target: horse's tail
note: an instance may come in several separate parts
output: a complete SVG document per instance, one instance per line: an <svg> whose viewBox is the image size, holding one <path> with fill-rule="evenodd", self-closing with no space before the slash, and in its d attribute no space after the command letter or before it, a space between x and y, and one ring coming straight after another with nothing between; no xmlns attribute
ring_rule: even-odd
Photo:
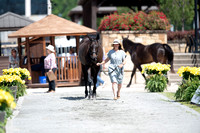
<svg viewBox="0 0 200 133"><path fill-rule="evenodd" d="M173 65L174 54L172 49L171 48L168 44L163 44L165 51L166 51L166 55L168 59L168 64L172 65L171 66L171 72L174 73L175 73Z"/></svg>

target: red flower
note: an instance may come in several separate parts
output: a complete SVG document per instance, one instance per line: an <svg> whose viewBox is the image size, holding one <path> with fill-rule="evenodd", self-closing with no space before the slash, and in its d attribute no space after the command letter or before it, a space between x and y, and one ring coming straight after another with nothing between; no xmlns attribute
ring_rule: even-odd
<svg viewBox="0 0 200 133"><path fill-rule="evenodd" d="M124 13L120 15L115 12L115 13L108 16L105 16L102 20L100 25L98 29L101 30L139 30L144 30L148 29L157 30L165 30L169 29L170 25L164 13L155 11L153 11L148 14L145 13L141 11L140 11L136 13Z"/></svg>

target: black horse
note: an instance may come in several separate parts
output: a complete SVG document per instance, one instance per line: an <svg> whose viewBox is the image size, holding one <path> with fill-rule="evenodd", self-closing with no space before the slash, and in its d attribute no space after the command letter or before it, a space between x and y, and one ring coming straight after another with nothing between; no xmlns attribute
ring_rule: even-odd
<svg viewBox="0 0 200 133"><path fill-rule="evenodd" d="M91 98L96 98L96 89L97 75L100 69L100 66L96 66L97 62L102 62L103 56L103 50L101 45L98 40L98 35L95 39L90 37L91 36L86 36L80 43L79 49L79 53L78 55L82 65L82 69L84 74L85 88L85 99L87 96L90 100L91 96L93 97ZM93 83L94 87L93 88L93 92L91 89L92 80L93 78ZM87 84L88 86L89 84L89 97L88 96Z"/></svg>
<svg viewBox="0 0 200 133"><path fill-rule="evenodd" d="M132 71L131 78L129 83L127 86L127 87L131 87L130 86L132 82L132 79L135 73L137 68L138 68L141 73L142 69L141 65L153 62L159 62L163 64L170 64L171 66L171 72L174 73L173 62L174 55L172 50L170 46L168 44L154 43L150 45L144 45L140 43L135 43L128 39L128 37L126 38L122 37L123 41L123 46L126 53L128 51L131 56L131 59L134 65L134 67ZM143 74L142 74L145 79L146 79L145 75Z"/></svg>

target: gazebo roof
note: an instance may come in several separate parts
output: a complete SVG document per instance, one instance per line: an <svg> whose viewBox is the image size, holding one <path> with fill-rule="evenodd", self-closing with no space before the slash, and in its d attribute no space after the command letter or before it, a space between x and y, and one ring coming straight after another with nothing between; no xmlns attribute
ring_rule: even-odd
<svg viewBox="0 0 200 133"><path fill-rule="evenodd" d="M75 23L65 19L52 14L51 14L40 20L25 27L19 30L8 35L9 38L29 37L35 37L56 36L63 36L67 35L69 36L84 35L94 33L98 32L97 31L81 25Z"/></svg>

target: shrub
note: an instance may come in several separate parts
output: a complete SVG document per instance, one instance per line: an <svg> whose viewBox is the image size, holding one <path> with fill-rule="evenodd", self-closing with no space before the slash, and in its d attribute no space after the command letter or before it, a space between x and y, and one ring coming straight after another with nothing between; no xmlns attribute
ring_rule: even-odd
<svg viewBox="0 0 200 133"><path fill-rule="evenodd" d="M116 31L121 30L169 30L170 26L168 20L164 14L164 13L156 11L153 11L148 14L142 11L141 11L134 13L135 12L129 13L124 13L120 15L116 13L106 16L103 18L98 29L99 31L110 30Z"/></svg>
<svg viewBox="0 0 200 133"><path fill-rule="evenodd" d="M17 84L17 89L18 87L16 96L17 100L18 98L25 95L26 93L26 88L27 88L25 84Z"/></svg>
<svg viewBox="0 0 200 133"><path fill-rule="evenodd" d="M168 30L170 29L170 25L168 20L164 13L162 12L152 11L148 14L147 18L147 22L149 23L148 27L149 25L148 29L151 30Z"/></svg>
<svg viewBox="0 0 200 133"><path fill-rule="evenodd" d="M187 101L191 101L192 98L195 93L195 92L200 85L200 81L197 77L195 78L191 78L188 80L184 80L180 86L179 85L177 92L176 90L175 96L176 100Z"/></svg>
<svg viewBox="0 0 200 133"><path fill-rule="evenodd" d="M145 89L146 89L151 92L163 92L165 88L166 90L167 86L167 78L165 76L158 74L153 75L149 76L146 80L146 81L145 85L146 83Z"/></svg>
<svg viewBox="0 0 200 133"><path fill-rule="evenodd" d="M167 39L168 41L177 40L184 40L187 35L191 35L194 36L194 30L190 30L192 31L174 31L176 32L168 31L167 34Z"/></svg>

